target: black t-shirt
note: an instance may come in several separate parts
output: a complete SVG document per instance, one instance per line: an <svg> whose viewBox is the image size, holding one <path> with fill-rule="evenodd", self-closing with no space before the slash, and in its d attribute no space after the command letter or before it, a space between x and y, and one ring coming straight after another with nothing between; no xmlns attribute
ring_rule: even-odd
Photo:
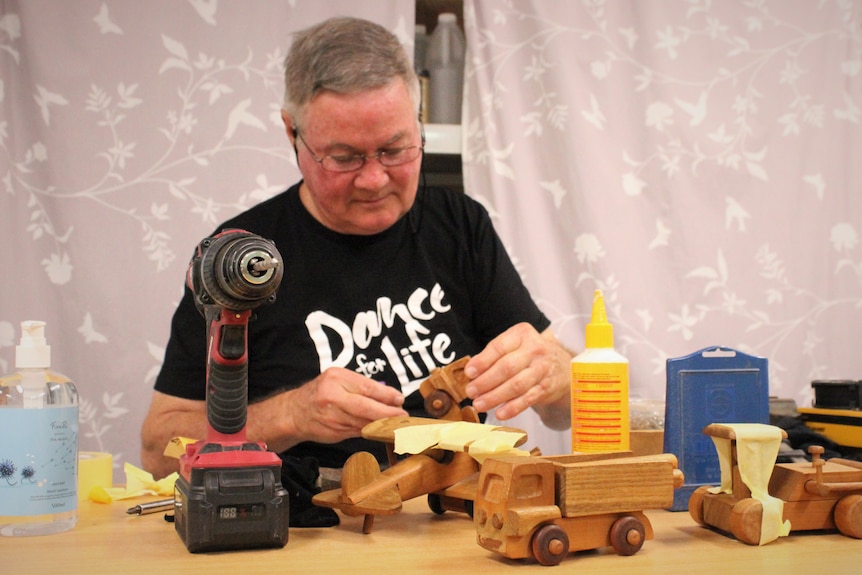
<svg viewBox="0 0 862 575"><path fill-rule="evenodd" d="M442 188L420 188L412 210L387 231L371 236L346 235L333 232L315 220L300 203L298 183L283 193L261 203L221 225L218 230L238 228L274 241L284 261L284 274L274 303L256 308L248 329L248 391L250 403L308 382L332 365L347 368L401 390L407 397L405 408L413 415L426 416L417 386L433 369L482 350L489 341L514 324L526 321L542 332L550 323L532 300L494 230L486 209L467 195ZM154 389L170 395L197 400L205 400L206 325L187 288L173 318L165 359ZM382 445L359 438L335 444L302 443L285 452L293 456L315 456L322 466L339 467L353 451L364 450L383 458Z"/></svg>

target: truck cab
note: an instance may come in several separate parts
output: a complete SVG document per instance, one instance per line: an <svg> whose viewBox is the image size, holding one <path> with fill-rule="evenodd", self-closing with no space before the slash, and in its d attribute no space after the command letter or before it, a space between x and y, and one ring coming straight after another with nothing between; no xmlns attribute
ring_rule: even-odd
<svg viewBox="0 0 862 575"><path fill-rule="evenodd" d="M481 471L474 509L474 520L477 530L477 542L483 547L509 557L528 557L526 542L537 523L551 522L562 517L560 509L555 503L555 481L553 464L542 457L531 457L528 464L520 457L508 458L493 458L485 461Z"/></svg>

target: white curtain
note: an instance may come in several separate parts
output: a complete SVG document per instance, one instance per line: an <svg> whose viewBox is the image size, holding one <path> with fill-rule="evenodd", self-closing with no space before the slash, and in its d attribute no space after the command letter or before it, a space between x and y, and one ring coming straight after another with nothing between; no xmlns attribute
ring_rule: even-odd
<svg viewBox="0 0 862 575"><path fill-rule="evenodd" d="M55 368L73 379L81 396L80 449L112 452L120 481L123 461L139 464L139 432L167 340L171 315L180 297L186 269L194 246L221 221L293 184L300 177L279 116L283 96L282 65L292 32L334 15L360 16L383 23L412 47L415 10L414 0L246 0L240 1L194 0L0 0L0 263L0 373L14 369L14 350L21 320L45 319Z"/></svg>
<svg viewBox="0 0 862 575"><path fill-rule="evenodd" d="M513 258L565 344L581 350L594 288L603 289L619 351L630 360L632 394L663 400L666 360L717 345L768 358L770 394L811 405L811 379L862 379L862 244L862 126L862 3L854 0L657 0L507 1L465 0L465 19L468 50L463 125L465 189L488 206ZM548 453L569 450L569 436L540 429L529 415L519 421Z"/></svg>

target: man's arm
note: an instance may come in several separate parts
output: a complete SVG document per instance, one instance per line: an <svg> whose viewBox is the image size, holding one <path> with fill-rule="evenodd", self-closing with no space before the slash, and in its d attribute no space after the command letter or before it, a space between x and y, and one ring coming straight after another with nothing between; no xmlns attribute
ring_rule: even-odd
<svg viewBox="0 0 862 575"><path fill-rule="evenodd" d="M208 430L205 402L180 398L154 391L149 411L142 427L141 441L142 445L141 458L144 469L150 471L157 479L179 470L179 460L162 455L165 448L174 437L182 437L194 440L206 439ZM289 405L290 393L284 392L261 402L250 405L247 412L246 437L249 441L263 441L270 450L278 452L286 450L301 441L297 433L292 431L289 422L293 419L286 416L291 411L283 406Z"/></svg>
<svg viewBox="0 0 862 575"><path fill-rule="evenodd" d="M192 439L202 439L206 437L206 419L205 402L179 398L155 391L152 397L150 407L141 430L141 459L143 468L153 474L157 480L179 469L179 461L162 454L169 441L175 437L186 437Z"/></svg>
<svg viewBox="0 0 862 575"><path fill-rule="evenodd" d="M298 388L282 392L248 406L246 436L249 441L265 443L271 451L281 452L301 442L312 441L323 443L334 443L360 435L362 427L373 421L389 417L407 415L402 408L404 397L399 391L342 368L330 368L315 379ZM141 457L144 468L158 478L179 470L178 461L163 455L163 450L170 440L178 436L198 440L207 438L206 402L184 399L154 392L150 408L142 428L142 448Z"/></svg>

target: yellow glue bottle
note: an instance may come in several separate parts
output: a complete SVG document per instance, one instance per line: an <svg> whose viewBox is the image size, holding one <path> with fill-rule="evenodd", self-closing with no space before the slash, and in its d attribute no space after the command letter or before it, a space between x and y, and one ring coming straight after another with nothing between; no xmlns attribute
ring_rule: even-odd
<svg viewBox="0 0 862 575"><path fill-rule="evenodd" d="M613 325L608 322L602 290L595 290L591 321L586 327L585 350L573 358L571 365L572 381L571 399L572 435L572 452L584 452L628 451L630 447L629 394L629 372L627 359L614 350Z"/></svg>

